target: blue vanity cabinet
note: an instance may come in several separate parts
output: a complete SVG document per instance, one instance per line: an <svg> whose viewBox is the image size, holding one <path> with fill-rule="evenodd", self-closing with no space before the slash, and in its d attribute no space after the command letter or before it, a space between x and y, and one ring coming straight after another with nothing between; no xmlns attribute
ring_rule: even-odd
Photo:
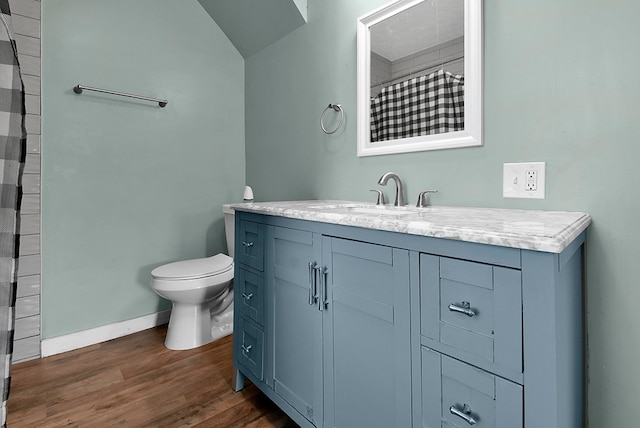
<svg viewBox="0 0 640 428"><path fill-rule="evenodd" d="M241 268L236 271L234 282L234 298L240 314L245 318L249 319L262 326L264 323L264 293L265 291L264 278L262 274L248 269Z"/></svg>
<svg viewBox="0 0 640 428"><path fill-rule="evenodd" d="M423 405L422 410L422 428L461 427L473 426L479 428L523 428L523 387L486 371L452 358L426 347L421 348Z"/></svg>
<svg viewBox="0 0 640 428"><path fill-rule="evenodd" d="M256 222L236 219L235 249L235 253L234 257L235 261L262 272L264 265L264 242L265 236L264 229L264 225Z"/></svg>
<svg viewBox="0 0 640 428"><path fill-rule="evenodd" d="M327 304L324 309L325 426L342 428L361 427L373 428L402 427L411 427L411 358L409 299L409 254L407 250L353 240L323 236L323 263L327 266L326 281Z"/></svg>
<svg viewBox="0 0 640 428"><path fill-rule="evenodd" d="M312 424L317 427L323 427L323 364L322 341L322 313L318 308L318 286L317 282L318 270L321 264L321 235L310 231L281 227L268 226L266 267L269 289L267 298L268 314L266 325L268 338L268 354L271 358L268 376L268 382L275 393Z"/></svg>
<svg viewBox="0 0 640 428"><path fill-rule="evenodd" d="M265 283L264 340L264 378L258 377L241 349L234 358L237 370L236 389L240 389L245 375L303 427L370 428L411 427L411 353L409 299L409 251L330 235L331 229L312 223L267 216L258 216L240 212L235 215L263 222L265 229L264 279ZM237 340L234 336L234 342L241 342L247 339L246 327ZM242 308L241 322L247 323L247 310ZM236 300L236 307L246 308L245 302ZM240 264L236 269L246 269Z"/></svg>
<svg viewBox="0 0 640 428"><path fill-rule="evenodd" d="M491 371L513 381L522 383L523 364L522 329L522 282L520 269L500 266L426 254L420 254L421 300L421 324L422 344Z"/></svg>
<svg viewBox="0 0 640 428"><path fill-rule="evenodd" d="M304 230L276 226L268 232L266 266L270 287L268 302L270 310L267 327L270 344L267 351L272 357L272 390L317 427L380 427L407 426L411 425L410 388L410 361L408 251L379 245L332 237Z"/></svg>
<svg viewBox="0 0 640 428"><path fill-rule="evenodd" d="M419 363L414 366L421 374L421 386L414 385L415 407L421 410L412 424L424 428L458 427L523 428L581 428L583 424L583 369L583 255L584 233L560 253L552 253L470 244L456 245L462 250L475 247L480 250L471 254L453 251L445 256L436 253L421 253L419 257L420 273L419 288L412 293L413 322L421 325L413 342L419 349Z"/></svg>
<svg viewBox="0 0 640 428"><path fill-rule="evenodd" d="M524 414L522 340L522 282L520 269L426 254L420 254L420 294L422 397L421 427L425 428L474 425L479 428L522 428Z"/></svg>
<svg viewBox="0 0 640 428"><path fill-rule="evenodd" d="M260 381L264 380L264 333L262 328L249 321L246 317L241 316L237 318L235 335L238 339L234 345L235 361L253 375Z"/></svg>
<svg viewBox="0 0 640 428"><path fill-rule="evenodd" d="M262 382L265 378L265 343L264 320L265 303L264 256L264 243L266 235L266 228L263 224L242 220L236 215L235 257L234 262L235 267L234 278L234 334L233 353L236 366L252 376L254 380ZM244 376L237 371L234 388L239 389L244 382Z"/></svg>
<svg viewBox="0 0 640 428"><path fill-rule="evenodd" d="M243 388L245 376L304 428L435 428L472 426L482 428L579 428L583 426L584 399L583 320L584 230L558 253L368 229L236 210L236 246L245 248L236 257L234 339L235 390Z"/></svg>

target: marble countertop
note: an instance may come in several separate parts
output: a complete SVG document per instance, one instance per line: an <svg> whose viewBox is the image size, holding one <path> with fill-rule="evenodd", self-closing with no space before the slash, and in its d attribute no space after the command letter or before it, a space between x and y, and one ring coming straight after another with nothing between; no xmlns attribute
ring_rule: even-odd
<svg viewBox="0 0 640 428"><path fill-rule="evenodd" d="M587 214L579 212L549 211L510 209L431 206L425 208L384 206L361 202L328 200L309 200L303 201L259 202L230 204L236 210L299 219L433 237L547 252L559 253L587 228L591 222L591 217Z"/></svg>

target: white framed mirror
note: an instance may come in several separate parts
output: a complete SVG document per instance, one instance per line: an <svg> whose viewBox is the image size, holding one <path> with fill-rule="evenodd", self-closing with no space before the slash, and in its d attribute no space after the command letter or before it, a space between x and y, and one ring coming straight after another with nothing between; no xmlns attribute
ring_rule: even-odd
<svg viewBox="0 0 640 428"><path fill-rule="evenodd" d="M357 89L358 93L357 126L357 153L358 157L442 149L477 146L482 146L482 0L397 0L357 19Z"/></svg>

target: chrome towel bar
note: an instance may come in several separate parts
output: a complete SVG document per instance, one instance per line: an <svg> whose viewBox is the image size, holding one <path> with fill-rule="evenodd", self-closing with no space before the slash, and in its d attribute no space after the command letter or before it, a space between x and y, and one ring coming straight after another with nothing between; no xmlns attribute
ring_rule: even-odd
<svg viewBox="0 0 640 428"><path fill-rule="evenodd" d="M78 84L72 90L77 94L81 94L85 90L98 92L132 98L145 100L148 101L157 102L160 107L164 107L168 104L168 100L159 99L138 95L121 92L110 90L86 86Z"/></svg>

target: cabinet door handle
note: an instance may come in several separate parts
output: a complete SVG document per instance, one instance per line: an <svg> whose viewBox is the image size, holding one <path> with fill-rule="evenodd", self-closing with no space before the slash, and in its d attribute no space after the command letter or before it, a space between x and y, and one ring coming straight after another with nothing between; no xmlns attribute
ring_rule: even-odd
<svg viewBox="0 0 640 428"><path fill-rule="evenodd" d="M328 288L328 283L327 278L328 270L325 266L322 273L323 277L323 282L324 294L323 292L324 300L324 307L327 308L329 304L328 295L328 291L327 286Z"/></svg>
<svg viewBox="0 0 640 428"><path fill-rule="evenodd" d="M319 312L324 310L323 304L324 298L324 293L322 268L318 266L316 268L318 272L319 288L318 308Z"/></svg>
<svg viewBox="0 0 640 428"><path fill-rule="evenodd" d="M241 345L241 348L243 352L243 354L247 354L251 351L252 347L252 345L244 346L246 345Z"/></svg>
<svg viewBox="0 0 640 428"><path fill-rule="evenodd" d="M462 411L454 406L449 407L450 413L463 419L470 425L473 425L477 423L476 419L474 419L471 415L471 409L469 405L464 403Z"/></svg>
<svg viewBox="0 0 640 428"><path fill-rule="evenodd" d="M251 300L250 299L253 297L253 293L247 294L246 293L242 293L242 296L245 301Z"/></svg>
<svg viewBox="0 0 640 428"><path fill-rule="evenodd" d="M244 246L248 248L253 246L255 244L252 242L247 242L243 241L242 244Z"/></svg>
<svg viewBox="0 0 640 428"><path fill-rule="evenodd" d="M464 314L470 317L476 316L476 312L470 308L470 303L468 302L462 302L461 305L455 304L450 304L448 307L449 311L456 312Z"/></svg>
<svg viewBox="0 0 640 428"><path fill-rule="evenodd" d="M317 268L317 262L309 262L308 266L309 268L309 288L308 305L314 305L317 299L317 290L316 277L315 272Z"/></svg>
<svg viewBox="0 0 640 428"><path fill-rule="evenodd" d="M327 285L326 276L329 270L325 267L318 267L319 276L320 282L319 289L320 287L320 295L318 308L320 311L324 311L328 305L328 300Z"/></svg>

